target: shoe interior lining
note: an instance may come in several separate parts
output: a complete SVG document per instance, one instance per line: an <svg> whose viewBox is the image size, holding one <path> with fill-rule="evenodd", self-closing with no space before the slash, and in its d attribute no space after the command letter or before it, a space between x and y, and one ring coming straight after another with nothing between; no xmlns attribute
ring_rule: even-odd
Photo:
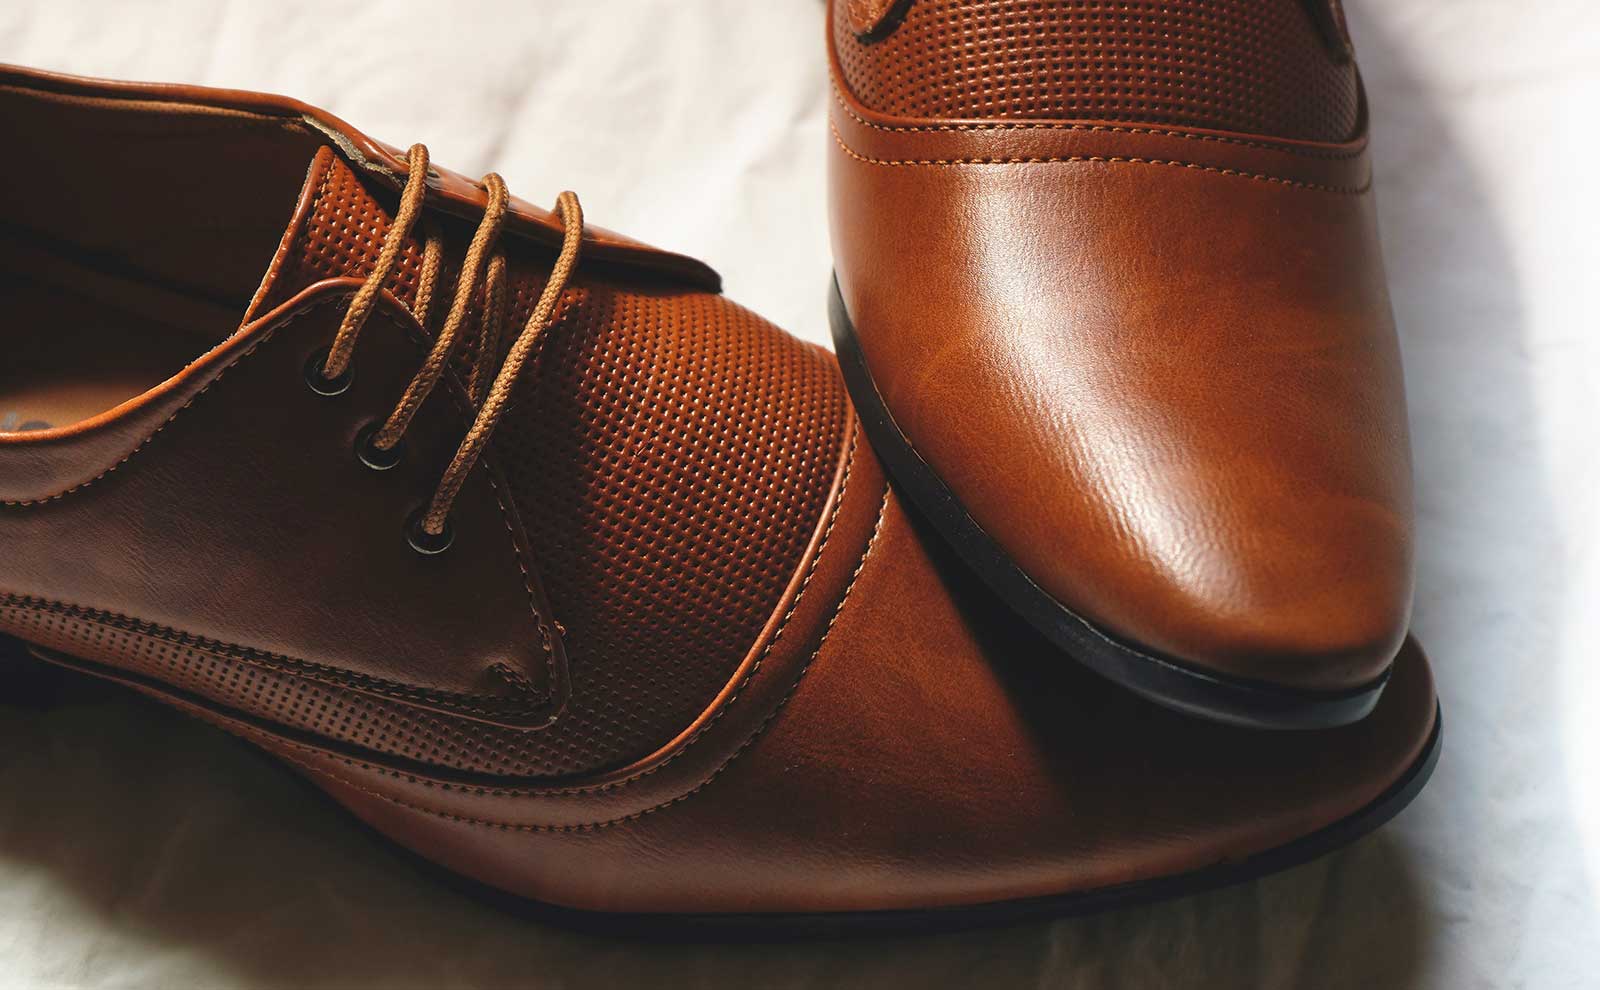
<svg viewBox="0 0 1600 990"><path fill-rule="evenodd" d="M0 122L13 138L0 162L0 385L0 435L66 426L98 414L162 383L237 329L289 222L309 164L322 141L296 120L179 103L71 96L0 85Z"/></svg>
<svg viewBox="0 0 1600 990"><path fill-rule="evenodd" d="M102 413L161 384L223 338L239 319L235 309L104 272L39 246L36 241L22 242L0 229L0 298L6 326L0 347L0 434L25 433L69 425Z"/></svg>

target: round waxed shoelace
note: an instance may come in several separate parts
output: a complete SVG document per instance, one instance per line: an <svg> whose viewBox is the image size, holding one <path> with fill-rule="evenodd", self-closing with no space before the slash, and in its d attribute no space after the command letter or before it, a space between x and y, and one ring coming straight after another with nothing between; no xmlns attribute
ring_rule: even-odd
<svg viewBox="0 0 1600 990"><path fill-rule="evenodd" d="M583 214L576 194L563 191L555 204L564 225L563 243L551 273L530 316L491 381L490 374L505 320L508 299L505 257L499 251L486 261L504 223L509 197L503 178L492 172L482 179L488 196L484 215L470 242L447 317L427 357L386 421L369 439L371 446L384 453L394 452L420 408L444 374L467 322L473 298L481 282L484 294L477 349L466 386L470 401L478 406L476 416L416 526L429 541L446 541L450 510L468 474L481 457L507 405L516 382L555 315L557 305L577 263L582 240ZM348 371L359 336L397 263L403 246L417 222L425 196L430 157L425 146L416 143L407 153L408 173L399 208L383 242L377 263L353 298L322 364L321 373L326 379L338 379ZM413 314L425 327L442 265L442 238L431 232L426 239Z"/></svg>

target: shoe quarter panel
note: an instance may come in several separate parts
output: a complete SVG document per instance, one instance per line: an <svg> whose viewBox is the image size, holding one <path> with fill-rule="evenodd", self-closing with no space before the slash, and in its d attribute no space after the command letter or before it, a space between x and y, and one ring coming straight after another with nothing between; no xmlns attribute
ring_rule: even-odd
<svg viewBox="0 0 1600 990"><path fill-rule="evenodd" d="M443 387L416 418L399 465L382 473L365 466L355 452L360 431L385 416L424 354L415 324L396 307L379 310L362 339L350 388L336 397L317 394L305 383L304 368L335 334L352 286L330 283L247 328L221 349L222 359L198 362L155 410L120 411L141 426L128 430L112 414L99 443L64 437L65 457L37 456L50 437L0 445L7 491L0 515L0 631L29 638L28 614L168 637L177 645L411 705L520 727L543 725L559 707L565 686L564 662L513 507L489 464L476 468L458 501L452 547L435 557L420 556L406 540L406 520L425 502L469 420ZM110 638L98 639L107 655L84 658L117 664Z"/></svg>

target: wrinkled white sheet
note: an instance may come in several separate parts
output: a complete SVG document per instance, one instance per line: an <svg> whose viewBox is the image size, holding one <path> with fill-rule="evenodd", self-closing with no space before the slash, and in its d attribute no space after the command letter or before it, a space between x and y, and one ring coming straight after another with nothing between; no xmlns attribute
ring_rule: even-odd
<svg viewBox="0 0 1600 990"><path fill-rule="evenodd" d="M1382 222L1410 380L1421 532L1416 628L1435 656L1446 718L1446 752L1428 791L1393 825L1333 858L1242 888L1104 916L952 937L771 947L651 946L572 935L502 914L424 876L307 788L213 731L113 693L42 711L0 709L0 985L109 987L240 986L839 986L1596 987L1600 923L1600 453L1596 107L1600 105L1600 8L1587 0L1347 0L1374 103ZM735 297L809 338L825 340L824 289L829 268L823 196L825 86L819 0L527 0L523 2L6 0L0 7L0 59L98 75L196 82L285 92L324 106L396 144L426 139L438 159L466 172L499 168L517 192L540 202L574 186L595 222L710 259Z"/></svg>

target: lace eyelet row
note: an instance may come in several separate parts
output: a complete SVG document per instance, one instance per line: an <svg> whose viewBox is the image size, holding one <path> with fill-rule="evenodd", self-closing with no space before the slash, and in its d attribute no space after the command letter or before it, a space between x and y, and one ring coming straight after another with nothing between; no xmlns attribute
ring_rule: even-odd
<svg viewBox="0 0 1600 990"><path fill-rule="evenodd" d="M404 458L405 446L403 441L387 449L377 446L374 441L381 425L375 421L362 428L353 447L356 457L367 468L376 472L386 472L398 466ZM349 364L341 375L330 377L325 374L325 364L329 349L323 347L311 355L305 366L305 382L312 392L323 397L337 397L348 392L354 380L354 364ZM420 555L427 557L437 556L450 548L454 541L454 526L448 519L442 533L428 534L423 526L427 509L423 507L416 510L406 521L404 530L408 545Z"/></svg>

